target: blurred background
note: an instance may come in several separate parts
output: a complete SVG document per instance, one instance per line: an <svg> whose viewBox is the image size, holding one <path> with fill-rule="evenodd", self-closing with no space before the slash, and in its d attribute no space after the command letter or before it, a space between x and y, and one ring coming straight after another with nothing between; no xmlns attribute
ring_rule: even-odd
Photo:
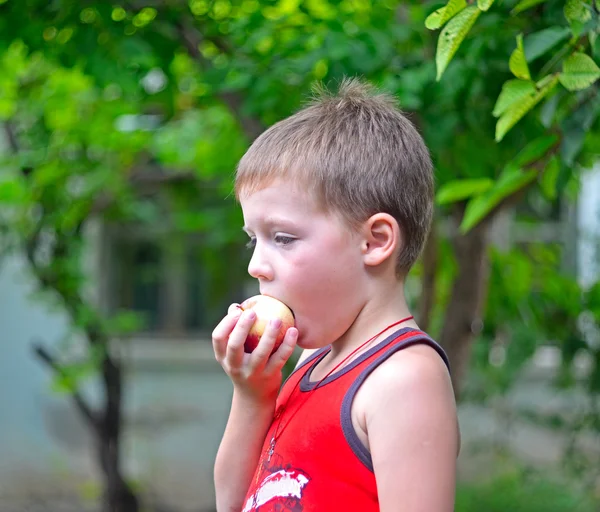
<svg viewBox="0 0 600 512"><path fill-rule="evenodd" d="M248 259L240 212L230 192L236 162L259 132L301 107L317 80L333 88L345 76L361 76L394 95L428 142L437 173L436 219L424 254L405 285L420 326L441 342L451 356L462 432L456 511L593 512L600 510L600 189L599 7L597 0L410 1L324 0L134 0L130 1L0 0L0 511L213 512L212 465L228 411L232 387L213 357L209 333L230 304L258 291L246 272Z"/></svg>

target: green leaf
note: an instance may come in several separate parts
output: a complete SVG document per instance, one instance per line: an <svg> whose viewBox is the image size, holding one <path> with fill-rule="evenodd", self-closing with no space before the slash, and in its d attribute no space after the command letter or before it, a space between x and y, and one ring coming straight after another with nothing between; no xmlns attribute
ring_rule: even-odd
<svg viewBox="0 0 600 512"><path fill-rule="evenodd" d="M506 198L518 191L533 181L538 173L534 170L525 172L521 169L510 166L507 166L503 171L494 187L485 193L470 200L467 205L463 219L460 226L460 231L464 234L474 227L480 222L497 206Z"/></svg>
<svg viewBox="0 0 600 512"><path fill-rule="evenodd" d="M113 336L121 336L141 331L145 326L146 328L144 316L138 312L124 310L119 312L109 320L107 327Z"/></svg>
<svg viewBox="0 0 600 512"><path fill-rule="evenodd" d="M564 7L564 13L565 17L570 24L574 22L585 23L591 19L591 13L587 6L588 4L583 0L567 0L567 1Z"/></svg>
<svg viewBox="0 0 600 512"><path fill-rule="evenodd" d="M568 166L573 165L575 159L582 149L586 138L588 135L592 126L600 114L600 96L596 95L590 100L584 103L561 122L561 129L563 136L561 147L561 160Z"/></svg>
<svg viewBox="0 0 600 512"><path fill-rule="evenodd" d="M509 68L512 73L518 78L525 80L531 80L530 74L525 56L523 45L523 37L521 33L517 37L517 48L513 51L509 60Z"/></svg>
<svg viewBox="0 0 600 512"><path fill-rule="evenodd" d="M4 88L0 84L0 120L8 120L15 114L17 110L16 91L10 89L17 89L11 84L4 84Z"/></svg>
<svg viewBox="0 0 600 512"><path fill-rule="evenodd" d="M485 178L481 178L479 179L467 179L455 180L445 184L439 190L436 197L436 201L440 205L448 204L463 200L473 196L478 195L486 191L492 187L494 183L493 179Z"/></svg>
<svg viewBox="0 0 600 512"><path fill-rule="evenodd" d="M52 392L59 394L73 394L77 389L76 383L71 376L57 374L53 378L50 384L50 388Z"/></svg>
<svg viewBox="0 0 600 512"><path fill-rule="evenodd" d="M571 31L565 27L551 27L528 35L524 40L524 51L527 62L531 62L544 54L570 35Z"/></svg>
<svg viewBox="0 0 600 512"><path fill-rule="evenodd" d="M526 145L509 164L511 167L524 167L538 160L546 154L548 150L558 142L559 138L556 134L552 134L537 138Z"/></svg>
<svg viewBox="0 0 600 512"><path fill-rule="evenodd" d="M482 11L488 11L494 2L494 0L477 0L477 4L478 8Z"/></svg>
<svg viewBox="0 0 600 512"><path fill-rule="evenodd" d="M102 358L98 349L89 351L89 358L79 361L61 364L59 373L55 374L50 386L52 390L57 393L68 394L72 394L76 392L81 385L83 381L94 375L98 370L100 362ZM104 350L104 347L100 347L100 350Z"/></svg>
<svg viewBox="0 0 600 512"><path fill-rule="evenodd" d="M506 81L503 85L502 90L498 98L494 107L493 114L494 117L498 117L514 104L528 96L536 93L535 82L515 79L514 79Z"/></svg>
<svg viewBox="0 0 600 512"><path fill-rule="evenodd" d="M447 5L438 9L432 13L425 19L425 27L431 30L436 30L440 28L454 16L461 11L467 6L466 0L449 0Z"/></svg>
<svg viewBox="0 0 600 512"><path fill-rule="evenodd" d="M495 138L497 142L501 141L506 134L525 114L531 110L546 96L551 92L558 82L558 77L553 75L549 79L546 77L539 82L537 91L516 103L503 113L496 125L496 131ZM539 83L544 83L541 88Z"/></svg>
<svg viewBox="0 0 600 512"><path fill-rule="evenodd" d="M557 109L559 103L560 95L558 94L554 94L548 99L542 107L540 113L540 120L543 126L548 129L552 125Z"/></svg>
<svg viewBox="0 0 600 512"><path fill-rule="evenodd" d="M25 191L22 185L19 181L13 180L8 180L0 182L0 203L17 204L22 202L25 196Z"/></svg>
<svg viewBox="0 0 600 512"><path fill-rule="evenodd" d="M453 18L449 22L442 31L439 38L437 47L436 58L437 75L436 80L440 80L446 68L462 42L477 19L481 12L476 6L469 6L463 10Z"/></svg>
<svg viewBox="0 0 600 512"><path fill-rule="evenodd" d="M560 83L567 89L571 91L575 91L584 89L592 85L600 76L600 69L596 64L593 59L586 54L582 53L575 53L563 61L563 71L559 77Z"/></svg>
<svg viewBox="0 0 600 512"><path fill-rule="evenodd" d="M593 55L595 59L600 59L600 37L597 37L597 34L594 33L590 33L596 35L595 39L594 39L593 43L590 41L592 45L592 55Z"/></svg>
<svg viewBox="0 0 600 512"><path fill-rule="evenodd" d="M557 196L557 185L560 168L560 162L558 157L555 154L548 162L544 170L541 174L539 179L539 183L544 196L550 200L554 200Z"/></svg>
<svg viewBox="0 0 600 512"><path fill-rule="evenodd" d="M567 166L572 166L578 154L580 153L583 146L586 135L586 131L580 126L574 126L571 122L566 122L567 127L566 127L561 145L561 157Z"/></svg>
<svg viewBox="0 0 600 512"><path fill-rule="evenodd" d="M535 6L548 0L521 0L511 11L511 15L515 15L530 8Z"/></svg>

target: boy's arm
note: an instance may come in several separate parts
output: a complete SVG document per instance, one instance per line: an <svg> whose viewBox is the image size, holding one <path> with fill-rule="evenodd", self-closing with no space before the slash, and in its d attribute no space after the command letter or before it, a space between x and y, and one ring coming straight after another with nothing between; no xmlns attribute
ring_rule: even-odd
<svg viewBox="0 0 600 512"><path fill-rule="evenodd" d="M216 458L214 472L217 512L240 512L244 506L243 502L258 464L262 447L274 413L275 403L263 405L246 399L234 390L229 418Z"/></svg>
<svg viewBox="0 0 600 512"><path fill-rule="evenodd" d="M401 511L406 512L452 512L454 508L456 468L456 460L459 449L459 435L455 401L449 374L441 359L428 347L414 347L395 354L371 374L365 419L368 441L374 468L381 512Z"/></svg>
<svg viewBox="0 0 600 512"><path fill-rule="evenodd" d="M271 355L280 325L280 321L270 323L254 351L250 354L244 353L244 342L256 317L252 310L241 313L236 307L230 307L229 313L214 330L212 337L215 356L232 381L234 389L229 419L216 457L214 471L216 499L218 512L240 512L252 478L258 464L263 443L273 417L278 392L282 379L282 368L293 352L298 334L295 328L288 329L280 347Z"/></svg>

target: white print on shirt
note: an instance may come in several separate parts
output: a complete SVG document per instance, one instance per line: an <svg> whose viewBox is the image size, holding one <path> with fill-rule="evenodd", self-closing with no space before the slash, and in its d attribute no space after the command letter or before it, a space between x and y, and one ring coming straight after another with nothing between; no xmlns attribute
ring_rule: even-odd
<svg viewBox="0 0 600 512"><path fill-rule="evenodd" d="M262 481L253 495L249 497L242 512L249 512L254 511L263 505L269 502L280 498L285 499L294 498L298 500L302 499L302 491L305 485L309 482L309 478L303 473L297 470L283 470L283 469L269 475Z"/></svg>

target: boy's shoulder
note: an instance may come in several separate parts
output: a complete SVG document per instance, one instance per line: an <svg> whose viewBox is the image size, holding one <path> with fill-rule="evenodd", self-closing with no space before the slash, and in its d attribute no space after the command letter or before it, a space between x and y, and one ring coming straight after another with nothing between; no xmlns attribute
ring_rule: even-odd
<svg viewBox="0 0 600 512"><path fill-rule="evenodd" d="M358 391L353 406L353 414L356 425L364 427L364 432L369 439L367 442L373 449L371 436L380 434L384 440L402 436L416 440L428 438L432 432L444 432L444 436L460 445L456 404L451 380L448 368L436 350L427 345L421 344L408 347L393 354L379 365L366 379Z"/></svg>
<svg viewBox="0 0 600 512"><path fill-rule="evenodd" d="M450 384L450 375L447 367L439 352L430 345L423 343L417 343L395 352L376 367L370 376L371 382L379 384L384 387L391 386L408 386L416 384L422 385L431 379L441 379Z"/></svg>
<svg viewBox="0 0 600 512"><path fill-rule="evenodd" d="M417 344L397 351L376 367L365 380L356 398L359 406L366 418L383 413L391 412L389 407L403 409L406 405L429 408L433 406L439 407L449 413L454 415L456 408L453 389L448 368L438 352L429 345Z"/></svg>
<svg viewBox="0 0 600 512"><path fill-rule="evenodd" d="M448 368L439 353L429 345L423 344L417 344L405 348L394 353L379 365L374 370L365 381L365 389L375 395L397 394L414 393L421 395L427 390L435 392L451 393L453 398L452 386Z"/></svg>
<svg viewBox="0 0 600 512"><path fill-rule="evenodd" d="M381 384L385 386L407 384L413 380L426 380L430 378L430 372L448 377L446 382L450 383L448 369L439 352L434 349L430 344L418 343L397 351L380 363L366 380L373 382L383 380ZM301 349L296 363L295 370L304 364L310 357L321 349ZM373 374L378 377L373 379Z"/></svg>

